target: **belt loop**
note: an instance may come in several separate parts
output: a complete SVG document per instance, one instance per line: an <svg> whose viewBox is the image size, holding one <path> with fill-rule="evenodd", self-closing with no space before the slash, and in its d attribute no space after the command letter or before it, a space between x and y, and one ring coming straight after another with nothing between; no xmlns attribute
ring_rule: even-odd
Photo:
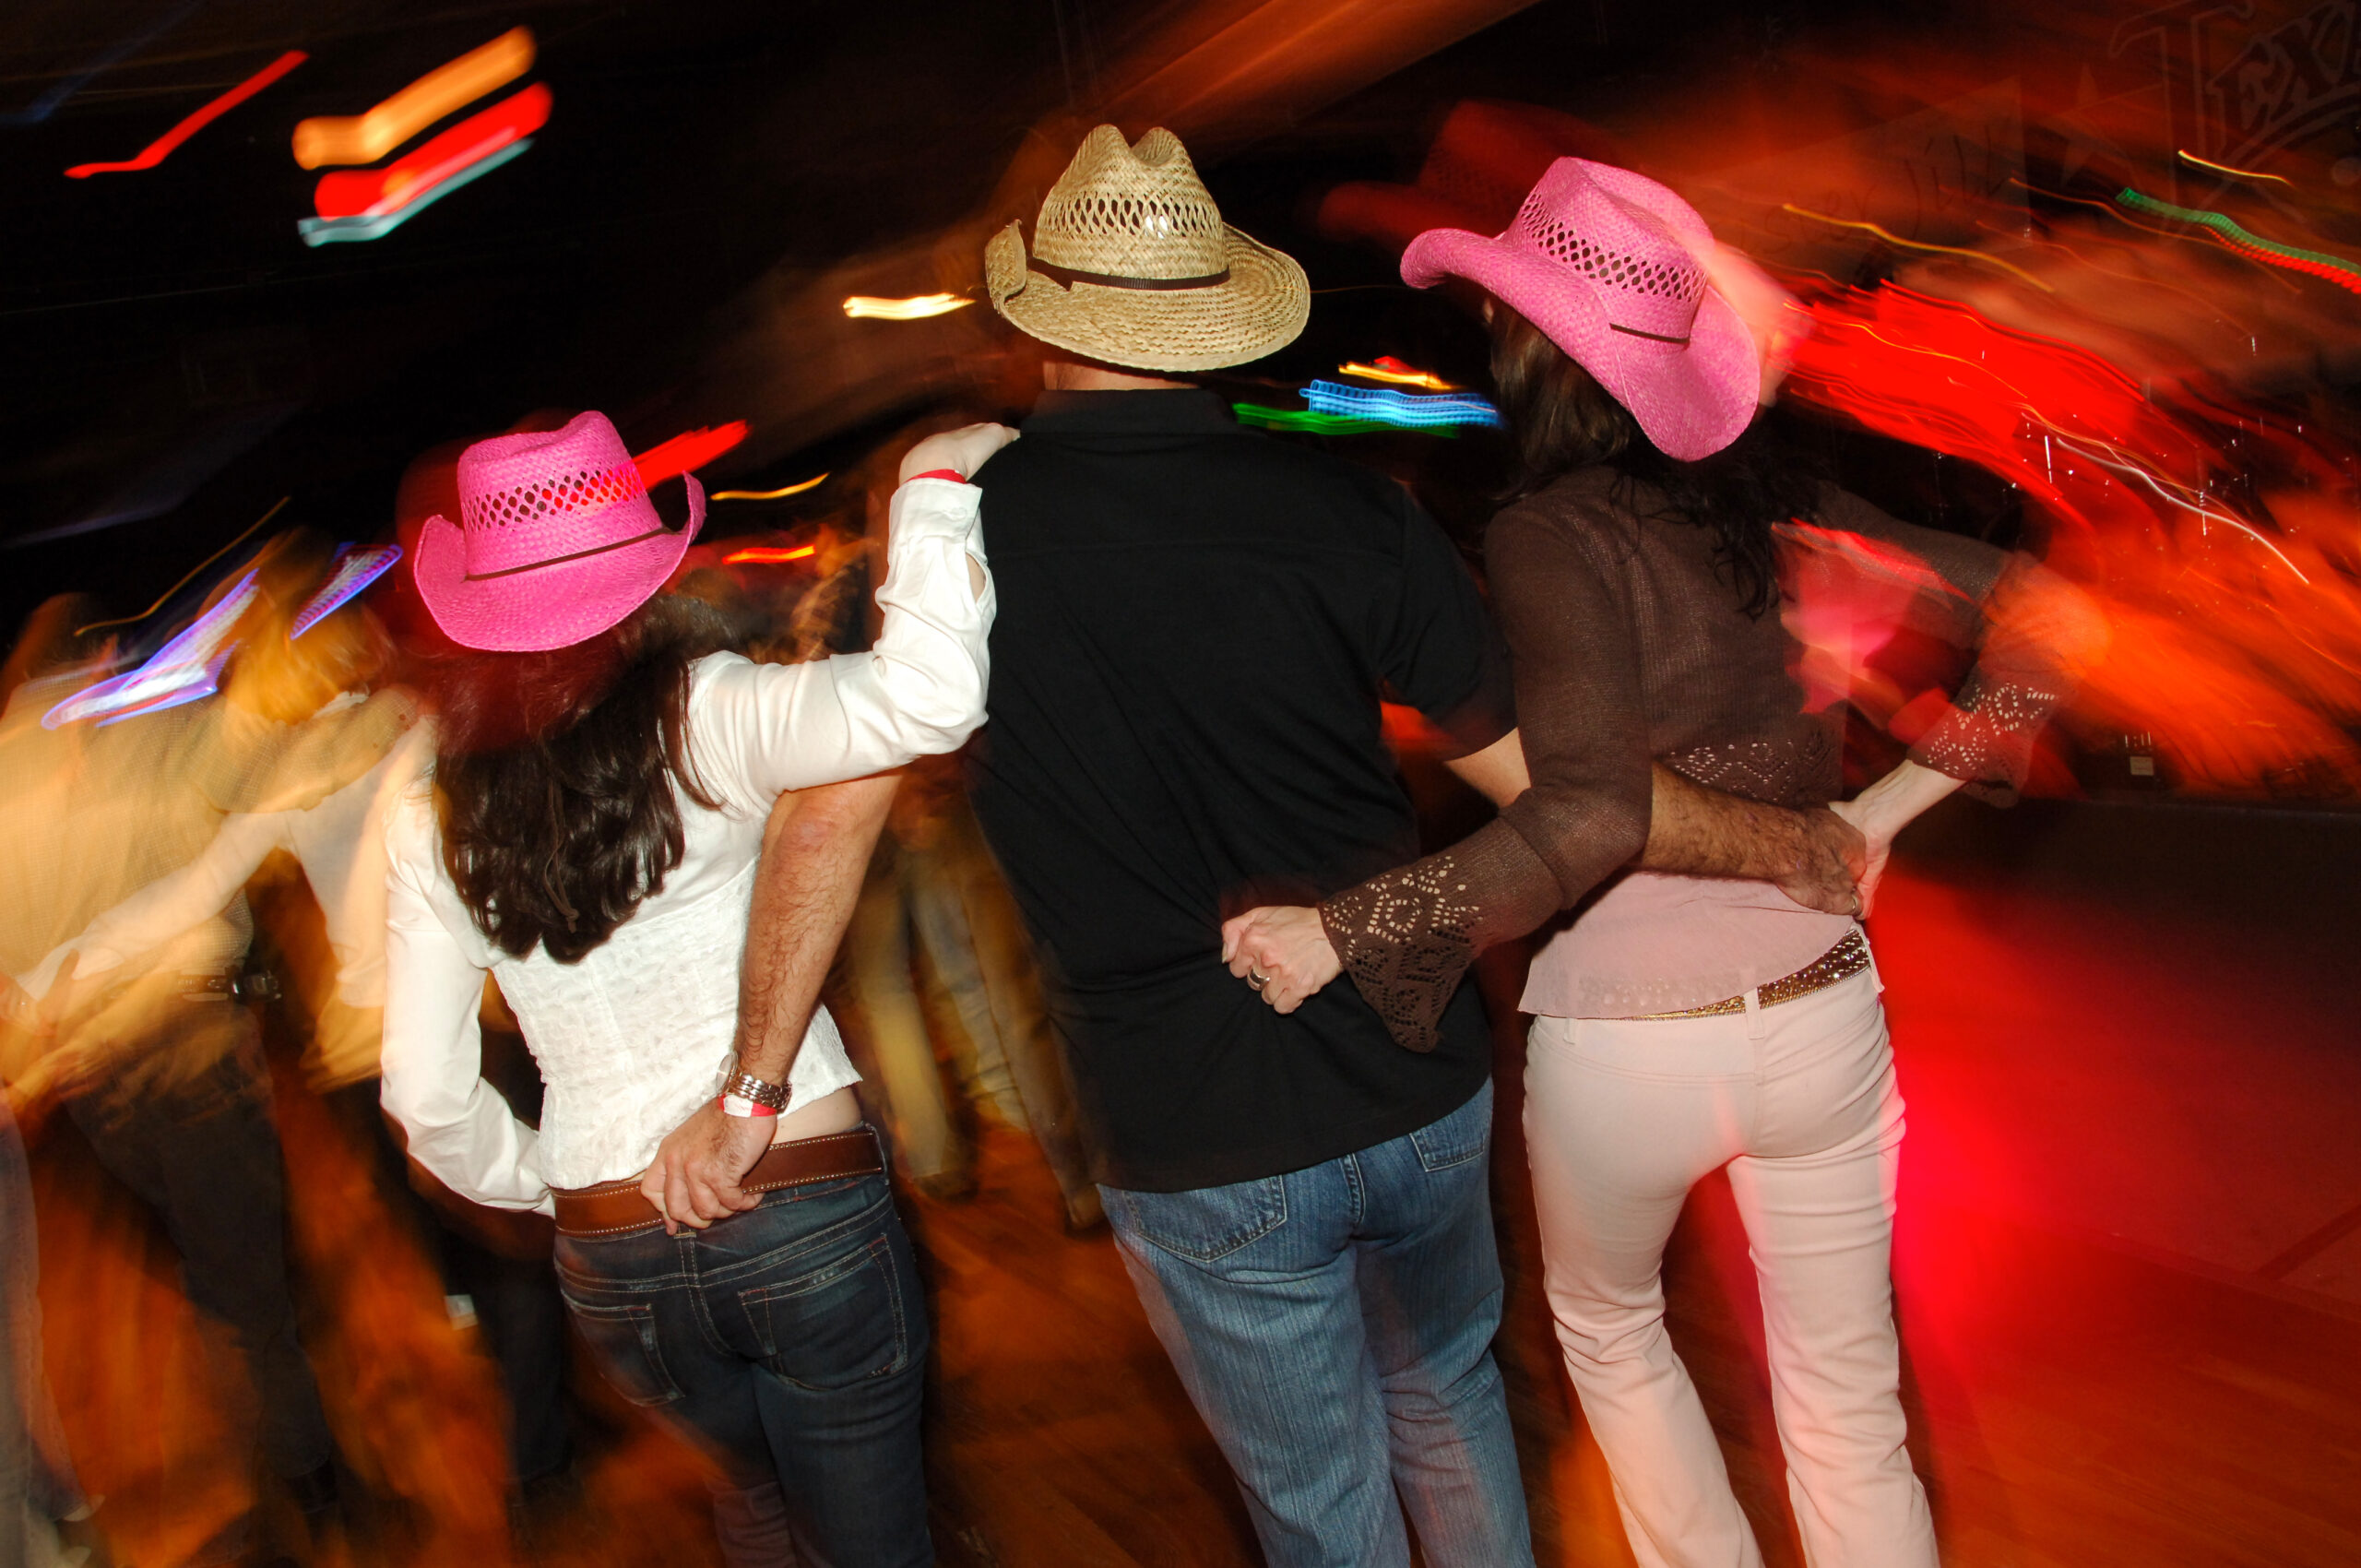
<svg viewBox="0 0 2361 1568"><path fill-rule="evenodd" d="M1877 993L1881 996L1885 988L1875 956L1874 948L1868 939L1865 926L1857 920L1854 926L1855 932L1859 936Z"/></svg>
<svg viewBox="0 0 2361 1568"><path fill-rule="evenodd" d="M1751 987L1742 994L1748 1024L1748 1039L1759 1042L1767 1037L1767 1028L1760 996L1760 987Z"/></svg>

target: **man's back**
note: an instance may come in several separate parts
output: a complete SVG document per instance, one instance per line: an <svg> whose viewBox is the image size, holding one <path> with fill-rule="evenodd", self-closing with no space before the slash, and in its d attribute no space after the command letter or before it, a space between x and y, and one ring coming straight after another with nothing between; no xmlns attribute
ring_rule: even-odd
<svg viewBox="0 0 2361 1568"><path fill-rule="evenodd" d="M1506 671L1474 588L1439 529L1382 476L1240 429L1210 393L1176 391L1052 394L984 474L984 525L1001 597L977 806L1043 949L1111 1183L1157 1190L1220 1184L1304 1167L1412 1131L1461 1104L1484 1080L1489 1047L1472 995L1457 999L1431 1057L1403 1051L1351 986L1329 986L1291 1016L1277 1016L1219 963L1219 921L1255 905L1311 902L1416 854L1415 821L1381 734L1380 694L1418 706L1473 749L1511 728Z"/></svg>

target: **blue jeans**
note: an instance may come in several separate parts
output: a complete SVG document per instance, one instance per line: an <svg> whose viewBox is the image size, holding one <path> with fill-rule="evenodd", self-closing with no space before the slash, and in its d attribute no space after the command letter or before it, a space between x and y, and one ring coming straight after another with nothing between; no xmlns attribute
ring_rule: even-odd
<svg viewBox="0 0 2361 1568"><path fill-rule="evenodd" d="M561 1236L555 1247L560 1285L575 1321L616 1390L664 1420L713 1464L716 1525L730 1568L794 1563L798 1548L836 1568L916 1568L932 1562L919 1440L920 1406L929 1333L919 1283L885 1176L875 1175L769 1193L757 1208L674 1238L658 1227L603 1241Z"/></svg>
<svg viewBox="0 0 2361 1568"><path fill-rule="evenodd" d="M1502 1282L1489 1210L1488 1164L1492 1094L1489 1084L1463 1107L1412 1134L1302 1170L1213 1188L1167 1194L1101 1188L1109 1218L1149 1319L1236 1476L1273 1568L1401 1568L1409 1562L1405 1509L1430 1568L1521 1568L1533 1562L1518 1462L1491 1344L1501 1318Z"/></svg>

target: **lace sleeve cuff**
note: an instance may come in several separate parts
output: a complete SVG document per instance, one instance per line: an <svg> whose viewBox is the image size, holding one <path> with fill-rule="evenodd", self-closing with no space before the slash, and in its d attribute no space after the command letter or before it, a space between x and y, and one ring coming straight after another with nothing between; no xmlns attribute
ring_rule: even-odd
<svg viewBox="0 0 2361 1568"><path fill-rule="evenodd" d="M1399 1044L1422 1053L1437 1047L1439 1021L1476 953L1490 944L1532 929L1558 909L1558 887L1547 867L1508 824L1495 823L1452 849L1397 869L1339 894L1319 906L1323 927L1346 970Z"/></svg>
<svg viewBox="0 0 2361 1568"><path fill-rule="evenodd" d="M1972 673L1948 714L1910 749L1913 761L1968 783L2000 783L2021 789L2029 766L2034 738L2066 695L1999 681L1987 681Z"/></svg>

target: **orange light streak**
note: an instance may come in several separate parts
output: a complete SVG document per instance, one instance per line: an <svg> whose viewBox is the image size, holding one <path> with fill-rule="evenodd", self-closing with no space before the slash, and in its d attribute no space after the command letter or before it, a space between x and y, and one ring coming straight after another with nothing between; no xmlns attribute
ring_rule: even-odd
<svg viewBox="0 0 2361 1568"><path fill-rule="evenodd" d="M842 307L847 317L899 320L920 319L943 315L974 303L971 299L944 292L927 295L897 299L854 295L844 300Z"/></svg>
<svg viewBox="0 0 2361 1568"><path fill-rule="evenodd" d="M1784 211L1836 227L1867 232L1890 244L1905 248L1956 255L1999 267L2046 293L2055 293L2052 287L2031 274L2003 260L1976 250L1904 239L1874 222L1839 219L1783 202Z"/></svg>
<svg viewBox="0 0 2361 1568"><path fill-rule="evenodd" d="M298 124L291 137L294 159L302 168L312 169L333 164L357 165L374 162L433 123L522 76L532 67L536 51L531 30L520 26L432 71L357 117L312 117Z"/></svg>
<svg viewBox="0 0 2361 1568"><path fill-rule="evenodd" d="M816 552L816 545L807 545L796 548L751 547L733 552L723 558L725 564L782 564L813 556Z"/></svg>
<svg viewBox="0 0 2361 1568"><path fill-rule="evenodd" d="M2177 149L2177 157L2192 165L2237 178L2277 183L2293 188L2295 183L2284 177L2261 172L2239 169L2212 161L2190 153L2185 149Z"/></svg>
<svg viewBox="0 0 2361 1568"><path fill-rule="evenodd" d="M708 497L712 500L748 500L765 501L784 498L813 490L831 476L825 472L815 478L766 492L741 491L737 490L714 492Z"/></svg>
<svg viewBox="0 0 2361 1568"><path fill-rule="evenodd" d="M309 57L303 51L291 51L182 120L130 160L84 163L65 170L67 178L83 179L99 172L144 171L155 167L202 128L289 74Z"/></svg>
<svg viewBox="0 0 2361 1568"><path fill-rule="evenodd" d="M1457 386L1431 374L1418 370L1391 356L1380 356L1372 365L1352 361L1339 366L1339 374L1394 385L1416 386L1437 392L1449 392L1458 390Z"/></svg>

